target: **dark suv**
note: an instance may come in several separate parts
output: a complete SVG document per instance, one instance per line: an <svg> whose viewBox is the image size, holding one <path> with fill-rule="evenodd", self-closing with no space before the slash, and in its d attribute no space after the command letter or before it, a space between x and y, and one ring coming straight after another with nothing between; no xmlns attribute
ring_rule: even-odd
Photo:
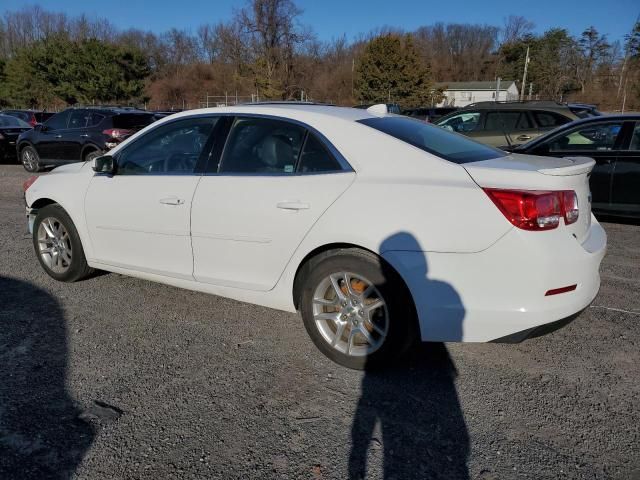
<svg viewBox="0 0 640 480"><path fill-rule="evenodd" d="M486 144L496 147L510 147L525 143L557 127L578 119L601 114L593 106L581 104L566 104L549 101L515 101L511 102L481 102L469 105L434 122L437 125L449 130L464 134Z"/></svg>
<svg viewBox="0 0 640 480"><path fill-rule="evenodd" d="M10 110L2 110L0 113L7 115L13 116L22 120L27 123L33 127L39 123L43 123L55 114L54 112L49 112L33 110Z"/></svg>
<svg viewBox="0 0 640 480"><path fill-rule="evenodd" d="M156 118L153 114L140 110L109 107L99 108L70 108L55 115L42 124L18 137L17 148L18 156L25 169L30 172L36 172L48 165L56 165L81 161L88 161L103 154L137 131L154 122Z"/></svg>

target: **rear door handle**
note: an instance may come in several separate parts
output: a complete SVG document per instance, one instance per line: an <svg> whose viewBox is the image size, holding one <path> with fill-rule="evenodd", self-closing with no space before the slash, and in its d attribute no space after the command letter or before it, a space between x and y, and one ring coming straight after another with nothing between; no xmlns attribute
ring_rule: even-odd
<svg viewBox="0 0 640 480"><path fill-rule="evenodd" d="M59 139L63 138L62 137L62 135L60 134L57 135L56 134L54 138Z"/></svg>
<svg viewBox="0 0 640 480"><path fill-rule="evenodd" d="M277 208L287 210L303 210L311 208L309 203L307 203L296 201L286 201L284 202L280 202L276 204Z"/></svg>
<svg viewBox="0 0 640 480"><path fill-rule="evenodd" d="M523 134L517 137L517 140L526 141L524 140L529 140L533 137L532 136Z"/></svg>
<svg viewBox="0 0 640 480"><path fill-rule="evenodd" d="M90 136L87 134L83 134L79 136L82 138L87 138Z"/></svg>
<svg viewBox="0 0 640 480"><path fill-rule="evenodd" d="M184 204L184 200L176 197L166 197L168 198L163 198L158 201L162 204L169 205L180 205Z"/></svg>

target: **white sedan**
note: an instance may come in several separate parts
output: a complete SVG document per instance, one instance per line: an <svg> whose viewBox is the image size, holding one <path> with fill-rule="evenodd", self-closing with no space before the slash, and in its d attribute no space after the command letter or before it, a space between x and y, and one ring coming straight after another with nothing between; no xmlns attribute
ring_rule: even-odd
<svg viewBox="0 0 640 480"><path fill-rule="evenodd" d="M595 161L584 158L560 159L508 154L431 125L388 113L377 106L365 110L315 105L271 104L206 109L175 114L144 129L92 163L69 164L25 183L27 213L37 256L46 273L60 281L79 281L97 268L293 312L300 310L305 327L318 348L332 360L354 369L389 362L415 341L518 341L559 327L589 305L599 290L599 265L606 251L606 234L591 213L588 177Z"/></svg>

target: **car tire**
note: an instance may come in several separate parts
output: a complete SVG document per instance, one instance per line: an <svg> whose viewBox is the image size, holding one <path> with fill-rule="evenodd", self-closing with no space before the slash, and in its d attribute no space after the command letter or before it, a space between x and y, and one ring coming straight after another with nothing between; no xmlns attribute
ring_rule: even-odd
<svg viewBox="0 0 640 480"><path fill-rule="evenodd" d="M98 150L92 150L85 154L83 160L86 162L90 162L99 157L102 156L102 152Z"/></svg>
<svg viewBox="0 0 640 480"><path fill-rule="evenodd" d="M20 150L20 160L22 164L26 171L33 173L41 171L42 169L39 156L35 148L31 146L26 146Z"/></svg>
<svg viewBox="0 0 640 480"><path fill-rule="evenodd" d="M50 204L38 210L33 227L33 243L36 255L42 267L48 275L59 281L68 282L74 282L87 277L93 273L93 269L88 266L77 230L73 222L65 210L57 204Z"/></svg>
<svg viewBox="0 0 640 480"><path fill-rule="evenodd" d="M308 261L300 273L299 307L306 330L319 350L336 363L349 368L362 370L388 365L401 356L414 344L417 337L417 323L413 300L404 282L395 270L381 258L370 252L357 249L342 249L324 252Z"/></svg>

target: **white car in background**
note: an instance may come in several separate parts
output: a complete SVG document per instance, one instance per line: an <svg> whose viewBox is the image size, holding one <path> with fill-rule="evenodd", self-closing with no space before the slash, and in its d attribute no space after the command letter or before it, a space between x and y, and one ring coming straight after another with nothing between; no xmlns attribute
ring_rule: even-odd
<svg viewBox="0 0 640 480"><path fill-rule="evenodd" d="M293 312L300 310L306 329L319 349L331 359L352 369L386 363L417 339L425 341L517 341L556 328L590 304L599 289L599 265L606 251L606 234L591 213L588 175L595 162L587 158L561 159L507 154L454 133L405 117L389 114L377 106L365 110L316 105L270 104L206 109L178 113L149 126L91 163L66 165L25 184L27 209L36 254L46 273L60 281L77 281L96 268Z"/></svg>

